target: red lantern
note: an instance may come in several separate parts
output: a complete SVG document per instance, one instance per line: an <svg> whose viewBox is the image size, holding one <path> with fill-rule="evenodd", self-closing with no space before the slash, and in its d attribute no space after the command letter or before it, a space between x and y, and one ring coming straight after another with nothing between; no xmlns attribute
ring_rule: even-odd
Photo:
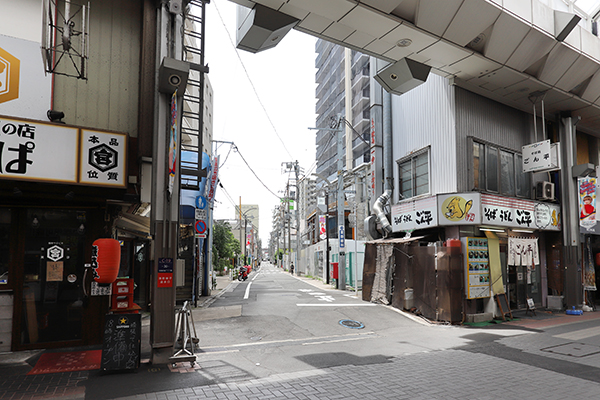
<svg viewBox="0 0 600 400"><path fill-rule="evenodd" d="M92 258L93 280L100 284L112 284L116 279L119 271L121 252L119 240L114 239L98 239L92 243Z"/></svg>
<svg viewBox="0 0 600 400"><path fill-rule="evenodd" d="M596 265L599 266L600 266L600 253L596 253L595 257Z"/></svg>

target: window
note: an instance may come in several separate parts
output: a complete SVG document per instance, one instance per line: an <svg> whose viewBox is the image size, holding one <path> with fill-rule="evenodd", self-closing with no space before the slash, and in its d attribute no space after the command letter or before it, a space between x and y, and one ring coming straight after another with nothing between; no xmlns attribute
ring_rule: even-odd
<svg viewBox="0 0 600 400"><path fill-rule="evenodd" d="M429 193L429 151L425 151L412 155L408 158L403 159L398 162L399 172L399 187L400 199L404 199Z"/></svg>
<svg viewBox="0 0 600 400"><path fill-rule="evenodd" d="M530 181L529 173L522 173L522 155L518 153L487 144L473 142L473 184L474 189L482 191L487 191L509 196L526 197L530 197Z"/></svg>

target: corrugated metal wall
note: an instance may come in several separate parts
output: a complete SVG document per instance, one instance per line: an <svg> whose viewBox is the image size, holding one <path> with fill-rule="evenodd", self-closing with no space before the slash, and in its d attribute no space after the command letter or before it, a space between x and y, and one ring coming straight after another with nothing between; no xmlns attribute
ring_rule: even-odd
<svg viewBox="0 0 600 400"><path fill-rule="evenodd" d="M456 155L458 163L457 175L458 179L458 192L471 191L472 182L470 169L472 165L471 153L468 144L467 137L472 136L493 144L519 152L522 146L531 142L531 125L534 119L531 115L460 88L456 86Z"/></svg>
<svg viewBox="0 0 600 400"><path fill-rule="evenodd" d="M90 13L88 79L87 81L65 76L56 75L54 85L54 109L65 113L64 121L69 124L86 126L129 133L130 136L137 137L141 40L142 2L130 0L95 0L91 2Z"/></svg>
<svg viewBox="0 0 600 400"><path fill-rule="evenodd" d="M456 153L456 139L454 115L454 86L450 85L448 80L435 74L430 74L426 83L401 96L392 96L393 159L395 190L391 203L398 203L398 178L397 161L413 152L430 146L430 187L431 193L457 192Z"/></svg>

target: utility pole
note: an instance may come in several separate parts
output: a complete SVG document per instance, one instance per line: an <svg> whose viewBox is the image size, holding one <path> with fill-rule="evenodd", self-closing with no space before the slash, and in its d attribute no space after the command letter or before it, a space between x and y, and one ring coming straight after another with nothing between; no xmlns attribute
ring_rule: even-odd
<svg viewBox="0 0 600 400"><path fill-rule="evenodd" d="M241 195L239 198L239 209L238 207L239 215L239 230L240 242L240 246L242 245L242 226L241 224L242 214L241 199ZM240 266L244 264L242 263L240 263ZM240 251L240 253L242 249L240 247ZM238 257L238 261L239 263L239 258L241 257ZM245 260L244 261L245 263Z"/></svg>
<svg viewBox="0 0 600 400"><path fill-rule="evenodd" d="M336 125L337 131L337 184L337 202L339 251L338 268L338 289L345 290L345 271L346 267L345 258L345 207L343 161L343 131L339 125L342 121L341 117L338 117Z"/></svg>

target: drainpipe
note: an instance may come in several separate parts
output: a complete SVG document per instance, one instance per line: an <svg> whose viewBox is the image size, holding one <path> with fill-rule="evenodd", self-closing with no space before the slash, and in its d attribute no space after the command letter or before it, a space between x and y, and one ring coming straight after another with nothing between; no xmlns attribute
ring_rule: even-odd
<svg viewBox="0 0 600 400"><path fill-rule="evenodd" d="M383 145L384 167L384 192L375 202L372 208L378 220L382 227L384 237L387 237L392 231L391 225L385 214L384 207L391 200L393 184L392 183L393 176L392 171L392 140L391 117L391 95L388 91L383 91L383 119L382 123L383 127Z"/></svg>

